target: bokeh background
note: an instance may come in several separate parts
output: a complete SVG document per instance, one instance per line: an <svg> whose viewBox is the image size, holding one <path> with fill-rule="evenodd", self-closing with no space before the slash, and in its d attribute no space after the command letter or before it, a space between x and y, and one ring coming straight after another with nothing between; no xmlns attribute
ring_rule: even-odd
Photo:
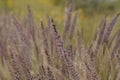
<svg viewBox="0 0 120 80"><path fill-rule="evenodd" d="M98 14L96 15L103 14L112 14L118 11L119 11L120 5L120 0L0 0L0 14L2 14L6 11L15 13L19 14L18 13L22 15L26 10L27 5L29 4L32 8L36 16L39 16L41 14L45 14L43 13L49 12L49 14L54 15L52 14L56 15L54 14L59 15L62 11L63 13L63 10L67 1L70 1L74 3L75 5L75 9L73 10L78 10L81 14L82 16L83 14L87 15L85 14L89 15L93 15Z"/></svg>

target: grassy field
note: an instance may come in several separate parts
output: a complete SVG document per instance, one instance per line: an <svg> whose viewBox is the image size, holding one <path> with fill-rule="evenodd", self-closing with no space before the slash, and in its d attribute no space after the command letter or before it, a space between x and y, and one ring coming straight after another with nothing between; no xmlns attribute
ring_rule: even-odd
<svg viewBox="0 0 120 80"><path fill-rule="evenodd" d="M44 1L36 0L37 1L29 0L8 0L8 2L6 3L8 11L6 13L5 10L6 9L4 6L1 8L2 12L0 12L0 80L120 80L120 26L120 22L119 24L120 18L119 19L120 12L116 11L109 14L102 13L102 14L95 13L92 15L85 14L81 8L76 10L75 11L72 3L67 6L63 5L63 7L59 6L54 6L52 1L42 0Z"/></svg>

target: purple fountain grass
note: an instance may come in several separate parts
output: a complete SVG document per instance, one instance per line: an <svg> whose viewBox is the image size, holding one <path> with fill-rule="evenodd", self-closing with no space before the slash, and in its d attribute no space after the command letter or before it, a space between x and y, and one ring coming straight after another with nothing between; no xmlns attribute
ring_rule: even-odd
<svg viewBox="0 0 120 80"><path fill-rule="evenodd" d="M115 45L111 53L111 59L112 59L117 55L120 48L120 33L119 31L118 35Z"/></svg>
<svg viewBox="0 0 120 80"><path fill-rule="evenodd" d="M78 54L79 53L78 55L81 57L82 49L82 37L80 31L78 29L77 34L78 38L77 41Z"/></svg>
<svg viewBox="0 0 120 80"><path fill-rule="evenodd" d="M33 18L32 12L29 5L28 6L28 32L30 38L31 36L34 42L35 40L35 24Z"/></svg>
<svg viewBox="0 0 120 80"><path fill-rule="evenodd" d="M12 18L13 19L13 23L18 31L19 34L22 41L25 41L23 42L27 45L30 45L28 38L25 34L25 33L21 25L18 21L14 15Z"/></svg>
<svg viewBox="0 0 120 80"><path fill-rule="evenodd" d="M26 32L24 32L22 27L19 23L15 17L13 17L13 22L15 25L17 29L20 36L19 36L21 40L21 47L20 54L21 52L24 56L27 63L28 61L28 65L31 66L30 57L29 49L30 43L28 39L29 38L25 36L27 35L23 34Z"/></svg>
<svg viewBox="0 0 120 80"><path fill-rule="evenodd" d="M109 37L114 26L117 21L120 14L118 13L113 19L107 26L105 30L104 37L103 41L105 42L108 41Z"/></svg>
<svg viewBox="0 0 120 80"><path fill-rule="evenodd" d="M37 28L35 22L34 23L34 18L32 12L30 8L30 5L28 5L28 20L27 18L28 24L28 33L29 39L32 39L34 44L35 49L34 47L34 49L37 57L39 56L40 51L36 42L36 32L37 34L36 29Z"/></svg>
<svg viewBox="0 0 120 80"><path fill-rule="evenodd" d="M26 62L25 63L26 59L25 61L23 57L25 56L19 56L18 59L20 63L20 64L22 67L24 73L27 79L28 80L33 80L33 78L30 72L30 69Z"/></svg>
<svg viewBox="0 0 120 80"><path fill-rule="evenodd" d="M17 56L13 49L10 48L11 56L11 62L10 63L13 69L12 75L14 76L13 79L14 80L23 80L22 75L20 69L19 62L18 64Z"/></svg>
<svg viewBox="0 0 120 80"><path fill-rule="evenodd" d="M85 66L86 66L87 78L89 80L98 80L98 76L97 75L95 66L94 61L90 60L84 60ZM91 59L90 58L89 53L86 57L87 58Z"/></svg>
<svg viewBox="0 0 120 80"><path fill-rule="evenodd" d="M74 52L72 45L69 45L67 49L67 54L69 58L70 59L72 60L70 61L74 61L76 54L76 52Z"/></svg>
<svg viewBox="0 0 120 80"><path fill-rule="evenodd" d="M9 23L8 21L11 20L7 17L9 16L5 16L3 19L3 21L0 21L4 23L0 26L0 54L2 63L4 64L4 60L8 59L7 58L7 54L6 50L8 37L9 35L6 33L9 32L9 31L8 27ZM8 19L7 20L7 18L8 18Z"/></svg>
<svg viewBox="0 0 120 80"><path fill-rule="evenodd" d="M47 15L47 22L45 25L41 20L40 24L40 28L36 26L35 22L34 21L34 17L30 8L30 6L28 6L28 12L27 17L24 18L22 22L19 21L16 16L12 15L11 20L10 22L5 20L5 23L4 21L0 21L0 56L2 59L5 65L0 64L0 79L5 80L3 79L10 80L107 80L105 79L117 80L119 75L118 73L120 64L120 29L114 34L111 36L113 28L114 28L117 21L119 17L119 13L111 20L109 24L106 24L106 16L102 19L93 39L92 44L87 44L87 46L85 46L84 41L84 36L82 32L78 30L77 34L76 33L76 29L78 14L76 11L75 15L72 15L73 9L73 4L69 5L67 5L65 15L65 19L63 28L62 39L57 29L57 25L55 24L54 20ZM2 72L3 70L1 69L6 69L7 67L10 78L8 77L7 76L6 72ZM1 23L3 23L2 27ZM72 42L74 41L75 43ZM77 35L77 39L76 36Z"/></svg>
<svg viewBox="0 0 120 80"><path fill-rule="evenodd" d="M94 54L97 54L101 43L102 43L105 29L106 25L106 15L101 22L100 27L98 31L99 32L94 35L98 34L97 35L98 37L96 39L94 46Z"/></svg>
<svg viewBox="0 0 120 80"><path fill-rule="evenodd" d="M118 36L120 32L120 28L113 36L111 40L109 41L109 45L107 46L111 47L113 43L114 39L115 41Z"/></svg>
<svg viewBox="0 0 120 80"><path fill-rule="evenodd" d="M48 66L47 68L48 80L55 80L53 73L50 67Z"/></svg>
<svg viewBox="0 0 120 80"><path fill-rule="evenodd" d="M70 37L69 37L71 41L74 35L76 25L78 16L78 13L76 13L72 21L71 20L71 24L70 29L71 27L70 32Z"/></svg>
<svg viewBox="0 0 120 80"><path fill-rule="evenodd" d="M51 30L51 34L55 42L56 48L59 56L61 56L61 58L65 58L65 57L64 54L65 56L63 45L62 39L61 41L60 36L56 28L56 26L54 22L53 21L52 19L51 21L51 25L50 23Z"/></svg>
<svg viewBox="0 0 120 80"><path fill-rule="evenodd" d="M79 76L75 69L74 64L73 66L71 59L70 61L69 57L68 57L64 54L68 54L69 53L65 53L64 50L65 50L63 46L63 42L61 41L59 33L57 31L56 26L53 21L52 19L51 21L51 33L53 34L50 34L54 36L53 37L55 40L55 42L58 54L60 55L61 59L63 59L64 62L65 60L65 62L68 67L68 69L72 78L75 80L80 80Z"/></svg>
<svg viewBox="0 0 120 80"><path fill-rule="evenodd" d="M41 22L41 26L43 39L44 50L46 57L47 55L47 60L49 65L52 65L52 62L49 49L48 41L46 36L44 27L43 22Z"/></svg>
<svg viewBox="0 0 120 80"><path fill-rule="evenodd" d="M64 27L63 38L65 42L66 37L68 34L70 29L71 23L71 18L73 5L71 4L72 5L68 5L65 10L65 20Z"/></svg>
<svg viewBox="0 0 120 80"><path fill-rule="evenodd" d="M118 64L119 62L119 68L120 66L120 58L117 54Z"/></svg>

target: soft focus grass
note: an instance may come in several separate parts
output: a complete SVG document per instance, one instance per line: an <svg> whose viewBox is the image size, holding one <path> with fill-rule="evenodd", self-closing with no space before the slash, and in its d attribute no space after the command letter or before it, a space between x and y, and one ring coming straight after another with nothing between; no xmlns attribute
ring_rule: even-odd
<svg viewBox="0 0 120 80"><path fill-rule="evenodd" d="M35 24L39 25L39 21L42 20L45 22L46 22L46 15L50 15L56 22L57 23L59 32L61 33L63 33L59 31L63 31L63 27L64 23L63 25L64 17L64 7L62 7L66 5L60 6L54 6L51 0L9 0L8 4L7 2L8 7L12 10L9 11L10 14L14 14L18 15L21 20L21 17L25 17L27 12L27 5L29 4L31 7L32 12L33 10L33 14L35 18L35 22L36 21L38 22ZM96 13L98 14L89 15L85 14L82 9L79 9L75 11L72 13L75 13L77 11L79 12L79 15L77 23L77 29L81 30L82 33L83 43L84 44L87 46L88 44L92 43L92 41L94 37L95 32L97 28L98 27L101 20L106 14L100 14ZM107 21L111 20L112 17L117 13L119 12L112 12L112 14L108 14L108 18L107 18L108 20ZM5 74L5 76L9 76L8 75L7 71L2 71L7 69L0 66L0 71L4 73L2 74ZM117 30L120 25L120 23L118 23L113 32L113 35ZM106 55L101 62L105 65L104 61L106 61L106 56L109 54L106 54ZM97 66L102 66L101 70L103 70L103 72L106 66L99 65ZM102 75L105 75L106 77L107 69L106 71L105 69L106 73L102 73L98 75L104 76ZM107 80L105 76L104 79L105 80ZM119 19L118 21L120 21ZM98 62L99 64L99 61Z"/></svg>
<svg viewBox="0 0 120 80"><path fill-rule="evenodd" d="M46 15L48 15L55 19L56 22L58 26L61 31L63 30L63 25L62 23L64 19L64 15L65 9L64 11L65 4L57 6L58 5L54 5L54 0L2 0L4 1L0 4L5 6L3 7L2 6L3 12L6 6L9 10L10 9L9 13L18 15L19 17L19 18L27 16L25 15L27 12L27 5L30 5L34 15L36 21L39 22L41 20L45 21L46 23ZM83 33L83 36L84 42L87 46L87 43L91 43L92 37L93 39L93 33L94 35L97 26L99 26L99 23L103 16L107 15L105 14L109 15L109 19L108 20L112 17L117 13L120 11L108 12L107 11L102 13L103 14L95 13L95 12L94 10L94 14L90 15L92 14L89 15L85 13L84 13L82 8L78 8L80 9L74 11L73 13L77 11L78 13L79 11L79 15L78 22L79 22L78 24L77 22L78 30L80 27ZM118 5L117 2L116 5Z"/></svg>

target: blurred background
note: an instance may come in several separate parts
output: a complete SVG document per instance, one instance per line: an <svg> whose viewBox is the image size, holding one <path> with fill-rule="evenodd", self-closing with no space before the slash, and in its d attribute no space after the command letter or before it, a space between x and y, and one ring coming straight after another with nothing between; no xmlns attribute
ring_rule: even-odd
<svg viewBox="0 0 120 80"><path fill-rule="evenodd" d="M56 15L62 12L63 12L64 6L65 8L66 1L72 1L70 2L74 1L72 2L76 5L74 7L75 9L73 10L78 10L81 14L81 15L85 14L86 15L104 14L112 14L119 11L120 5L120 0L4 0L0 0L0 14L5 14L3 13L7 11L8 12L16 13L21 15L25 13L27 5L29 4L33 10L35 14L36 13L38 13L34 15L38 16L38 14L43 14L49 12L49 14L55 14L53 15L57 14Z"/></svg>
<svg viewBox="0 0 120 80"><path fill-rule="evenodd" d="M84 33L83 34L84 37L83 37L85 41L86 40L85 44L88 40L92 40L93 37L92 37L94 33L102 18L106 15L108 15L110 19L111 18L117 13L119 13L120 7L120 0L0 0L0 15L3 15L7 13L12 14L19 15L17 16L24 18L22 17L26 16L27 11L27 7L29 4L34 15L35 19L36 20L38 21L42 19L43 20L47 19L46 18L47 13L48 14L53 18L54 18L56 22L59 26L59 30L64 29L61 27L65 24L63 24L65 10L66 2L70 2L74 3L74 9L73 14L77 11L79 13L78 22L77 26L80 26ZM78 27L77 27L78 29L80 28ZM91 28L92 26L92 30Z"/></svg>

